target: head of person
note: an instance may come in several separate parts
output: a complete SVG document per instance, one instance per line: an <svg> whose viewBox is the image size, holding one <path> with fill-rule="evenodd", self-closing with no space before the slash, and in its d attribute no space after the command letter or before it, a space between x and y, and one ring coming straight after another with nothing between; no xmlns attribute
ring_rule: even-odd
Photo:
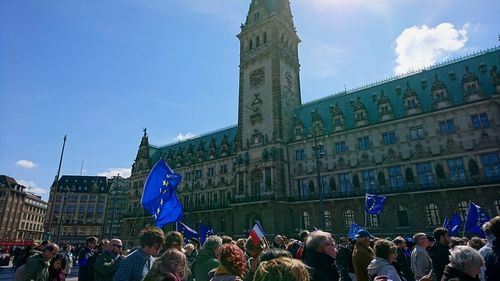
<svg viewBox="0 0 500 281"><path fill-rule="evenodd" d="M249 237L246 241L244 248L245 248L245 251L250 257L255 258L259 256L262 253L263 249L261 244L255 245L252 239L250 238Z"/></svg>
<svg viewBox="0 0 500 281"><path fill-rule="evenodd" d="M139 239L140 245L144 250L147 255L153 256L157 256L165 240L165 235L161 229L153 226L146 226L139 234Z"/></svg>
<svg viewBox="0 0 500 281"><path fill-rule="evenodd" d="M110 250L113 254L117 255L121 254L123 246L123 244L121 240L116 238L112 238L110 242Z"/></svg>
<svg viewBox="0 0 500 281"><path fill-rule="evenodd" d="M473 278L475 278L480 274L481 268L484 264L484 260L481 254L476 250L468 246L455 246L451 252L450 259L450 263L452 267L461 271Z"/></svg>
<svg viewBox="0 0 500 281"><path fill-rule="evenodd" d="M207 237L204 244L203 249L208 253L214 257L217 258L219 257L222 244L222 238L216 235L212 235L208 237Z"/></svg>
<svg viewBox="0 0 500 281"><path fill-rule="evenodd" d="M95 249L99 252L107 251L111 250L110 247L110 241L107 239L102 239L97 245Z"/></svg>
<svg viewBox="0 0 500 281"><path fill-rule="evenodd" d="M281 257L285 257L292 258L292 254L287 250L279 248L272 248L268 250L261 253L260 258L261 261L268 261L277 258Z"/></svg>
<svg viewBox="0 0 500 281"><path fill-rule="evenodd" d="M452 249L457 246L465 246L466 244L466 242L460 237L451 237L450 240L450 248Z"/></svg>
<svg viewBox="0 0 500 281"><path fill-rule="evenodd" d="M93 236L90 236L86 238L86 247L91 249L95 249L97 245L98 240L97 238Z"/></svg>
<svg viewBox="0 0 500 281"><path fill-rule="evenodd" d="M416 233L413 237L413 239L416 245L425 249L426 248L430 245L427 235L424 233Z"/></svg>
<svg viewBox="0 0 500 281"><path fill-rule="evenodd" d="M50 243L46 244L42 252L42 255L45 260L48 261L52 260L58 253L59 251L59 247L57 244L53 243Z"/></svg>
<svg viewBox="0 0 500 281"><path fill-rule="evenodd" d="M183 248L183 251L186 256L191 256L192 252L193 254L194 249L194 245L190 243L186 244Z"/></svg>
<svg viewBox="0 0 500 281"><path fill-rule="evenodd" d="M395 244L391 241L383 239L380 239L375 242L374 247L375 256L381 258L382 258L392 263L396 260L397 254L397 248Z"/></svg>
<svg viewBox="0 0 500 281"><path fill-rule="evenodd" d="M370 246L371 240L372 239L374 238L369 232L365 230L360 230L355 236L356 241L361 244L367 247Z"/></svg>
<svg viewBox="0 0 500 281"><path fill-rule="evenodd" d="M483 240L479 237L473 237L469 240L468 245L474 249L479 251L485 244Z"/></svg>
<svg viewBox="0 0 500 281"><path fill-rule="evenodd" d="M170 248L165 251L155 262L152 270L159 273L163 276L168 276L173 275L183 280L189 275L189 267L186 256L180 251L174 248Z"/></svg>
<svg viewBox="0 0 500 281"><path fill-rule="evenodd" d="M243 251L245 251L245 249L246 239L244 238L240 238L236 241L236 245Z"/></svg>
<svg viewBox="0 0 500 281"><path fill-rule="evenodd" d="M72 248L72 245L71 244L67 244L64 248L66 252L71 252Z"/></svg>
<svg viewBox="0 0 500 281"><path fill-rule="evenodd" d="M233 238L227 235L223 235L222 237L221 235L222 242L223 244L234 243L234 240L232 239Z"/></svg>
<svg viewBox="0 0 500 281"><path fill-rule="evenodd" d="M222 244L221 248L219 260L220 265L222 266L233 275L243 277L246 271L246 259L243 251L237 246L233 243Z"/></svg>
<svg viewBox="0 0 500 281"><path fill-rule="evenodd" d="M50 240L43 240L40 244L35 246L34 248L38 250L43 252L44 249L47 244L52 243ZM31 251L32 246L28 246L30 249Z"/></svg>
<svg viewBox="0 0 500 281"><path fill-rule="evenodd" d="M50 267L53 271L58 272L59 272L65 269L66 265L66 261L65 257L61 254L57 253L50 261Z"/></svg>
<svg viewBox="0 0 500 281"><path fill-rule="evenodd" d="M310 279L309 271L302 261L296 259L285 257L280 257L269 261L261 262L254 275L254 281L309 281Z"/></svg>
<svg viewBox="0 0 500 281"><path fill-rule="evenodd" d="M488 221L482 225L482 229L484 233L488 243L492 243L495 239L495 236L491 233L490 229L491 227L491 223Z"/></svg>
<svg viewBox="0 0 500 281"><path fill-rule="evenodd" d="M399 236L397 237L396 237L393 241L395 245L398 249L405 249L406 247L406 241L403 237Z"/></svg>
<svg viewBox="0 0 500 281"><path fill-rule="evenodd" d="M341 237L339 240L340 245L343 247L348 247L350 243L349 242L348 238L346 237Z"/></svg>
<svg viewBox="0 0 500 281"><path fill-rule="evenodd" d="M447 229L443 227L439 227L439 228L434 229L433 234L435 241L448 246L450 241L450 238Z"/></svg>
<svg viewBox="0 0 500 281"><path fill-rule="evenodd" d="M305 244L305 242L310 234L311 233L307 230L303 230L299 235L299 241L304 242Z"/></svg>
<svg viewBox="0 0 500 281"><path fill-rule="evenodd" d="M283 236L278 234L279 235L276 235L274 239L274 243L277 245L283 245L285 240L284 240Z"/></svg>
<svg viewBox="0 0 500 281"><path fill-rule="evenodd" d="M315 251L329 256L335 258L337 254L336 244L330 233L318 230L318 231L311 232L306 242L305 249Z"/></svg>
<svg viewBox="0 0 500 281"><path fill-rule="evenodd" d="M182 251L183 241L184 240L183 236L180 232L174 231L169 231L165 236L165 248L168 249L174 248L178 250Z"/></svg>
<svg viewBox="0 0 500 281"><path fill-rule="evenodd" d="M497 216L489 220L490 225L489 227L490 233L498 240L496 241L500 241L500 216Z"/></svg>

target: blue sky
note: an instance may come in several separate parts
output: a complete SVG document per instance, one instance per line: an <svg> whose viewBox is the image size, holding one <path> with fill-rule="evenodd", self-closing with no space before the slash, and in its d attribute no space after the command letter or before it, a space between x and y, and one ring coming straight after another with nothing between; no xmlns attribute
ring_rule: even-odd
<svg viewBox="0 0 500 281"><path fill-rule="evenodd" d="M239 44L237 37L251 0L160 0L12 1L2 0L0 7L0 174L9 175L47 199L47 191L56 174L63 137L68 135L61 174L79 174L83 163L83 175L128 175L139 145L143 128L148 128L150 144L165 145L186 137L202 134L237 123ZM432 1L420 0L291 0L291 6L295 24L302 42L299 46L301 69L302 101L306 102L408 71L498 45L500 1L480 0Z"/></svg>

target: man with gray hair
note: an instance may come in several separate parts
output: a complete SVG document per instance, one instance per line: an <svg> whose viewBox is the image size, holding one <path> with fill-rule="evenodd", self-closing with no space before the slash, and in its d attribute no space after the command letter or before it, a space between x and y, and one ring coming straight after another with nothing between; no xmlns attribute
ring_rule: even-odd
<svg viewBox="0 0 500 281"><path fill-rule="evenodd" d="M335 260L337 253L336 244L330 233L318 230L318 231L311 232L306 241L304 253L304 262L308 267L312 277L310 281L322 281L339 280L339 275Z"/></svg>
<svg viewBox="0 0 500 281"><path fill-rule="evenodd" d="M443 273L443 280L477 280L481 268L484 264L484 260L480 253L476 250L468 246L457 246L451 251L450 260L450 264L447 265Z"/></svg>
<svg viewBox="0 0 500 281"><path fill-rule="evenodd" d="M193 264L192 269L193 276L196 281L210 281L209 272L214 268L218 267L218 258L220 254L222 243L222 238L216 235L212 235L207 238L203 247L199 252Z"/></svg>
<svg viewBox="0 0 500 281"><path fill-rule="evenodd" d="M429 245L429 241L427 235L424 233L418 233L413 236L413 239L416 245L414 249L411 254L411 268L414 274L415 280L420 280L422 279L427 280L431 280L432 266L432 261L426 250Z"/></svg>

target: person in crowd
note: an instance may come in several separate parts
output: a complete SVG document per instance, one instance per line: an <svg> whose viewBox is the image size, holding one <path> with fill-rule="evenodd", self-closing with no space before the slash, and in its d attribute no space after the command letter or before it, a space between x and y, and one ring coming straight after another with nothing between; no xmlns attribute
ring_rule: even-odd
<svg viewBox="0 0 500 281"><path fill-rule="evenodd" d="M442 281L449 281L453 280L466 281L474 281L478 280L478 276L480 272L480 268L483 266L484 262L483 258L478 251L468 246L456 246L451 252L450 258L450 262L445 268L443 274Z"/></svg>
<svg viewBox="0 0 500 281"><path fill-rule="evenodd" d="M146 226L139 234L139 238L140 246L135 251L131 253L122 261L120 263L113 279L115 281L142 281L144 278L150 270L154 261L154 257L156 257L161 249L162 246L165 241L165 235L161 229L153 226Z"/></svg>
<svg viewBox="0 0 500 281"><path fill-rule="evenodd" d="M222 244L222 238L216 235L212 235L207 238L203 247L200 251L194 262L192 270L193 272L193 276L196 281L209 281L209 272L218 266L218 260Z"/></svg>
<svg viewBox="0 0 500 281"><path fill-rule="evenodd" d="M399 236L400 237L396 237L393 241L397 248L397 256L395 264L396 264L396 270L401 271L407 281L413 281L414 279L413 273L411 269L411 260L410 256L406 252L406 241L403 237Z"/></svg>
<svg viewBox="0 0 500 281"><path fill-rule="evenodd" d="M420 280L423 278L426 280L431 278L430 276L432 272L432 261L426 250L429 245L428 236L424 233L418 233L413 236L413 241L414 239L416 245L414 249L411 254L411 268L415 278L415 280Z"/></svg>
<svg viewBox="0 0 500 281"><path fill-rule="evenodd" d="M246 241L244 248L245 248L245 254L247 262L247 272L244 278L246 280L244 281L249 281L253 280L253 276L258 267L260 263L260 256L263 251L263 247L262 243L255 245L252 239L248 238Z"/></svg>
<svg viewBox="0 0 500 281"><path fill-rule="evenodd" d="M82 250L80 252L78 256L79 269L78 276L78 281L93 281L94 273L94 267L91 263L91 258L95 253L95 247L96 249L98 238L91 236L86 239L86 247Z"/></svg>
<svg viewBox="0 0 500 281"><path fill-rule="evenodd" d="M102 253L97 256L95 266L95 270L94 281L112 281L120 263L124 258L121 254L123 246L122 241L115 238L110 240L109 247Z"/></svg>
<svg viewBox="0 0 500 281"><path fill-rule="evenodd" d="M439 227L434 230L433 235L436 242L433 246L429 248L428 252L430 257L432 261L432 271L435 276L435 280L441 280L445 266L449 263L450 247L449 249L450 238L448 234L448 230L443 227Z"/></svg>
<svg viewBox="0 0 500 281"><path fill-rule="evenodd" d="M311 281L310 277L309 272L307 268L302 261L296 259L284 257L280 257L272 260L261 263L255 273L253 281Z"/></svg>
<svg viewBox="0 0 500 281"><path fill-rule="evenodd" d="M312 276L311 280L316 281L339 280L339 276L337 267L335 263L335 259L337 254L337 249L336 244L330 233L318 230L318 231L311 232L306 241L304 252L304 258L303 260L310 270Z"/></svg>
<svg viewBox="0 0 500 281"><path fill-rule="evenodd" d="M211 281L243 281L243 277L246 271L246 261L244 253L239 247L232 243L228 243L222 245L220 253L219 264Z"/></svg>
<svg viewBox="0 0 500 281"><path fill-rule="evenodd" d="M281 235L279 234L275 236L272 247L277 248L286 249L285 240L285 238Z"/></svg>
<svg viewBox="0 0 500 281"><path fill-rule="evenodd" d="M175 248L169 248L155 261L152 268L145 277L144 281L180 281L185 280L189 275L189 268L186 256L180 251Z"/></svg>
<svg viewBox="0 0 500 281"><path fill-rule="evenodd" d="M406 279L400 277L400 275L396 269L392 264L396 261L397 252L397 248L393 242L384 239L380 239L375 242L374 247L375 258L371 261L367 269L370 280L374 280L378 276L387 276L387 280L399 281Z"/></svg>
<svg viewBox="0 0 500 281"><path fill-rule="evenodd" d="M465 240L463 238L459 237L451 237L450 240L450 249L452 249L456 246L465 246L466 244Z"/></svg>
<svg viewBox="0 0 500 281"><path fill-rule="evenodd" d="M165 241L164 250L170 249L174 248L182 252L183 250L183 243L184 239L182 234L180 232L174 231L169 231L165 236Z"/></svg>
<svg viewBox="0 0 500 281"><path fill-rule="evenodd" d="M68 243L65 247L63 252L62 253L63 257L64 256L66 264L64 271L65 276L67 276L72 273L71 272L74 265L74 257L72 251L72 246L69 244Z"/></svg>
<svg viewBox="0 0 500 281"><path fill-rule="evenodd" d="M482 229L485 234L487 241L487 242L479 251L483 258L487 258L486 257L490 252L492 252L492 243L495 239L494 235L491 233L490 228L491 224L489 221L484 224L483 223ZM482 268L481 266L481 272L479 278L479 279L483 281L485 280L485 275L484 277L485 272L485 268L484 264Z"/></svg>
<svg viewBox="0 0 500 281"><path fill-rule="evenodd" d="M290 252L286 250L278 248L270 248L269 250L265 251L262 252L259 258L260 262L267 261L277 258L282 257L287 257L292 258L292 256Z"/></svg>
<svg viewBox="0 0 500 281"><path fill-rule="evenodd" d="M239 248L240 247L241 250L245 252L245 247L246 239L244 238L239 238L238 240L237 238L236 244Z"/></svg>
<svg viewBox="0 0 500 281"><path fill-rule="evenodd" d="M50 242L45 245L42 252L35 255L29 258L25 265L18 269L21 281L48 280L49 274L49 262L56 256L59 251L59 247L55 244Z"/></svg>
<svg viewBox="0 0 500 281"><path fill-rule="evenodd" d="M341 237L339 240L340 243L338 249L337 258L336 256L337 265L339 269L340 277L342 281L350 281L355 279L355 275L353 266L352 261L352 250L350 246L350 243L347 237Z"/></svg>
<svg viewBox="0 0 500 281"><path fill-rule="evenodd" d="M190 243L187 244L183 246L183 252L188 260L188 263L190 267L193 263L196 257L196 254L194 245Z"/></svg>
<svg viewBox="0 0 500 281"><path fill-rule="evenodd" d="M489 230L491 234L495 237L494 241L492 243L492 251L486 255L485 260L485 280L490 281L496 280L500 280L500 216L496 216L489 221Z"/></svg>
<svg viewBox="0 0 500 281"><path fill-rule="evenodd" d="M232 238L233 237L231 237L227 235L223 235L222 237L221 235L222 242L223 244L234 243L235 243Z"/></svg>
<svg viewBox="0 0 500 281"><path fill-rule="evenodd" d="M56 254L56 256L50 260L48 281L61 281L65 280L65 275L64 273L66 265L66 260L63 254Z"/></svg>
<svg viewBox="0 0 500 281"><path fill-rule="evenodd" d="M371 241L369 240L374 237L370 235L370 233L365 230L362 230L357 233L355 237L356 239L356 243L353 250L352 261L356 277L356 280L361 281L368 281L368 273L367 268L371 261L374 257L374 253L370 245Z"/></svg>
<svg viewBox="0 0 500 281"><path fill-rule="evenodd" d="M479 251L486 243L483 242L483 239L479 238L481 237L474 236L476 237L473 237L469 240L468 245L469 246Z"/></svg>

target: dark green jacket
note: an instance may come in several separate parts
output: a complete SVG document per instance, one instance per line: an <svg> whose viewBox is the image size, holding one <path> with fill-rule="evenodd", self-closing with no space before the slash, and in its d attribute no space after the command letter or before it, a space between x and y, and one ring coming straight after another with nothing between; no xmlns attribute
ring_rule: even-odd
<svg viewBox="0 0 500 281"><path fill-rule="evenodd" d="M219 264L217 259L212 255L214 254L209 253L204 250L200 250L200 251L196 258L194 262L192 272L193 270L193 276L196 281L208 281L210 280L208 272L212 270L212 269L217 268Z"/></svg>
<svg viewBox="0 0 500 281"><path fill-rule="evenodd" d="M117 256L110 251L105 251L99 254L96 259L94 281L112 281L115 274L118 268L119 263L123 260L123 256Z"/></svg>
<svg viewBox="0 0 500 281"><path fill-rule="evenodd" d="M49 276L49 270L48 272L49 263L45 261L41 253L29 257L25 265L23 274L20 281L47 281Z"/></svg>

